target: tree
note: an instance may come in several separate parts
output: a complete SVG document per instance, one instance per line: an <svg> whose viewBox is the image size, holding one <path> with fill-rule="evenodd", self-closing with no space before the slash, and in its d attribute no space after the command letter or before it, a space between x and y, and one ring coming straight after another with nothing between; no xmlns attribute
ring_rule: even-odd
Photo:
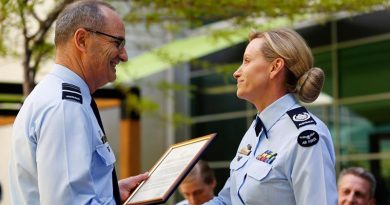
<svg viewBox="0 0 390 205"><path fill-rule="evenodd" d="M278 0L271 1L251 0L218 0L212 1L196 0L128 0L130 5L130 9L124 19L130 23L140 24L140 22L148 28L157 25L166 30L168 36L175 36L182 37L191 32L192 29L203 26L202 30L216 38L223 38L229 40L235 35L245 36L252 27L260 30L274 27L278 23L274 24L275 19L281 20L282 24L286 25L313 18L321 23L333 18L335 13L343 11L352 14L367 12L376 9L390 8L390 1L382 0L364 0L360 1L352 0ZM172 65L188 61L188 59L183 60L181 56L175 56L163 49L154 50L155 55L159 57L162 61L168 62ZM218 22L218 26L208 26L208 23ZM215 68L216 64L211 66ZM205 62L197 62L203 64Z"/></svg>
<svg viewBox="0 0 390 205"><path fill-rule="evenodd" d="M390 2L385 0L364 0L360 1L352 0L277 0L270 1L252 0L217 0L213 1L197 0L132 0L128 3L132 5L127 17L130 22L137 22L141 20L148 25L155 23L168 22L174 23L186 21L192 26L198 26L208 22L233 18L239 26L251 24L255 25L254 20L259 17L276 17L287 16L292 18L300 14L328 14L341 11L354 12L362 12L371 10L378 7L389 7Z"/></svg>
<svg viewBox="0 0 390 205"><path fill-rule="evenodd" d="M126 20L131 23L141 23L147 26L154 24L164 25L168 29L178 31L184 23L188 28L200 26L210 22L219 20L232 19L236 26L242 26L255 25L256 18L261 17L274 17L287 16L293 19L298 14L306 13L310 14L317 13L329 13L341 11L359 12L371 10L376 6L389 7L390 2L382 0L365 0L361 1L351 0L287 0L264 1L242 0L217 0L213 1L197 0L128 0L130 10L126 16ZM51 28L55 20L66 5L77 0L72 0L52 1L53 5L47 15L41 17L37 11L43 5L47 5L49 1L39 0L0 0L0 52L1 56L10 55L19 55L23 57L24 78L23 87L23 92L25 96L33 90L35 77L41 62L53 52L53 44L47 40ZM7 44L8 38L17 36L22 35L22 50L15 49L15 46ZM16 35L9 36L10 32L20 32Z"/></svg>
<svg viewBox="0 0 390 205"><path fill-rule="evenodd" d="M65 7L68 4L76 0L65 0L56 2L50 11L45 16L39 15L38 9L42 9L43 5L48 5L48 1L38 0L2 0L0 3L0 51L2 56L9 55L19 55L23 57L23 74L24 78L23 85L23 93L25 97L31 92L35 85L35 77L41 62L53 52L54 48L53 44L47 40L51 28L60 13ZM7 44L8 38L14 38L20 34L22 37L22 45L23 49L21 51L13 45Z"/></svg>

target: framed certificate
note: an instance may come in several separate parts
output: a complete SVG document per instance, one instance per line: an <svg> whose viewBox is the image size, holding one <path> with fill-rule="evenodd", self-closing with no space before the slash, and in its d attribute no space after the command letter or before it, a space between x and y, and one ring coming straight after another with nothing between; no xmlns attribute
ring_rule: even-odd
<svg viewBox="0 0 390 205"><path fill-rule="evenodd" d="M126 201L125 205L158 204L166 202L181 182L189 172L199 159L201 155L214 139L217 134L212 134L171 145L169 148L149 172L149 178L138 186Z"/></svg>

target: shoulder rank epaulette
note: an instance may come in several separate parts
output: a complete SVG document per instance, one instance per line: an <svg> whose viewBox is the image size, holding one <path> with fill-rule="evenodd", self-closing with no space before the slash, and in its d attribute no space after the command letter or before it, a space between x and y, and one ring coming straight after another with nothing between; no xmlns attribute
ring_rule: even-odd
<svg viewBox="0 0 390 205"><path fill-rule="evenodd" d="M312 124L316 124L315 120L312 117L306 109L305 107L300 107L287 111L287 113L290 117L298 129L304 126Z"/></svg>
<svg viewBox="0 0 390 205"><path fill-rule="evenodd" d="M82 103L82 97L81 92L79 87L68 83L62 83L62 99L64 100L68 100L80 103L81 105Z"/></svg>

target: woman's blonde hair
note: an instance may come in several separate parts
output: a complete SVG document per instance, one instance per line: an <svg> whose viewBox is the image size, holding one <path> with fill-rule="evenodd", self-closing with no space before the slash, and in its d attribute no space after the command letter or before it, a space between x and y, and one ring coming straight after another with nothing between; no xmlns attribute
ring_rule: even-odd
<svg viewBox="0 0 390 205"><path fill-rule="evenodd" d="M282 58L284 61L286 69L287 67L286 85L288 92L295 93L301 101L308 103L312 102L317 99L321 91L324 80L324 72L319 68L313 68L313 57L310 49L303 38L293 30L285 28L281 28L273 30L261 32L252 31L249 36L250 41L256 38L264 38L264 43L260 49L267 61L271 62L277 58Z"/></svg>

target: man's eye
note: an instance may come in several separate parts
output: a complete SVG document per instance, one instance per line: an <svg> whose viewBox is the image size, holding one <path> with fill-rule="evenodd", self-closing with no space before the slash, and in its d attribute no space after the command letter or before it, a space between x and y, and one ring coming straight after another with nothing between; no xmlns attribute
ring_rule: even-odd
<svg viewBox="0 0 390 205"><path fill-rule="evenodd" d="M350 192L350 190L346 189L345 191L344 189L342 193L345 195L349 194Z"/></svg>
<svg viewBox="0 0 390 205"><path fill-rule="evenodd" d="M119 47L121 45L121 41L114 41L117 47Z"/></svg>

